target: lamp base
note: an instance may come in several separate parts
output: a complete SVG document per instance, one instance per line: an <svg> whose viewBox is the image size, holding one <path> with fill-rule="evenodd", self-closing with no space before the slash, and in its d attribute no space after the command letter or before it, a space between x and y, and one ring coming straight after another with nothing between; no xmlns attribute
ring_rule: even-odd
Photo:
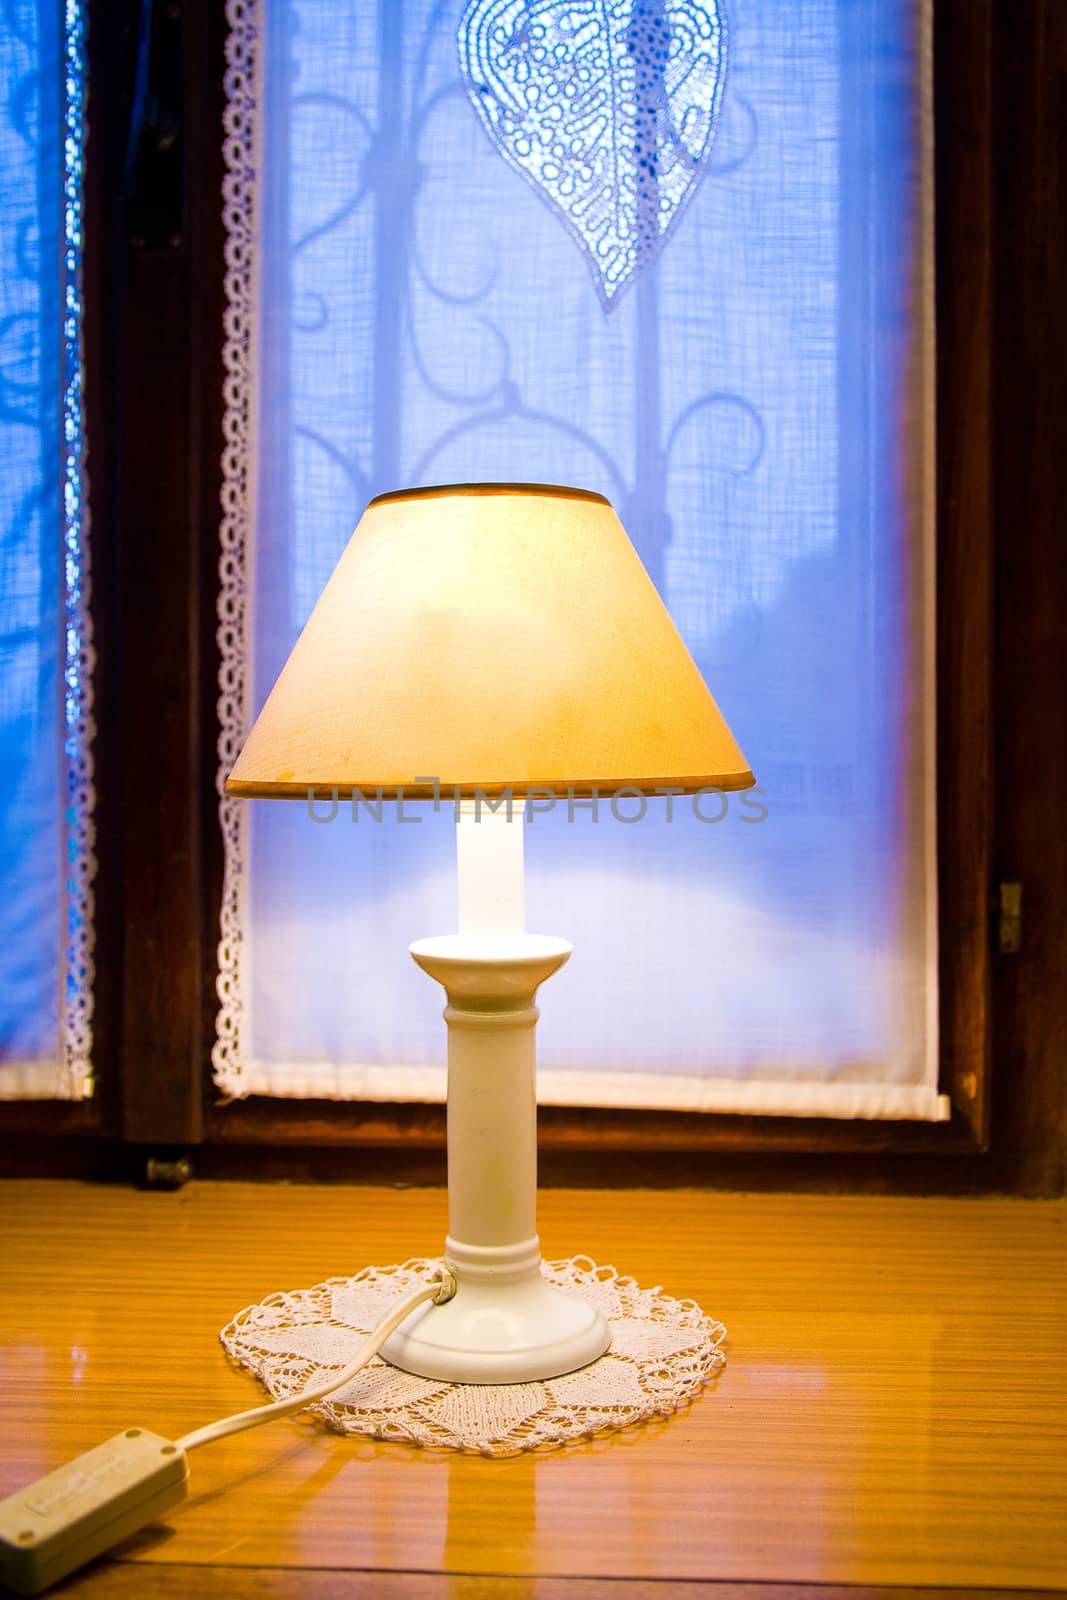
<svg viewBox="0 0 1067 1600"><path fill-rule="evenodd" d="M548 1284L541 1275L539 1240L535 1237L518 1245L494 1248L465 1246L450 1238L446 1242L445 1260L457 1279L456 1295L445 1304L420 1306L396 1331L380 1352L385 1360L409 1374L456 1383L481 1384L525 1383L555 1377L587 1365L609 1350L611 1332L603 1316L589 1301Z"/></svg>

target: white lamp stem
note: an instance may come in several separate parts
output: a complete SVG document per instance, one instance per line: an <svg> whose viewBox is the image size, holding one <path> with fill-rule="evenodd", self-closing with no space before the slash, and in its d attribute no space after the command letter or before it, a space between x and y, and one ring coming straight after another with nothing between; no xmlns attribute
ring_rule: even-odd
<svg viewBox="0 0 1067 1600"><path fill-rule="evenodd" d="M460 988L445 979L450 999L444 1014L448 1029L448 1115L449 1251L520 1249L527 1255L536 1250L536 1096L534 1028L538 1017L532 985L548 973L529 974L529 981L517 987L514 977L504 993L496 993L491 974L480 984L471 965ZM480 801L463 801L456 819L459 939L479 941L489 955L523 932L523 816L521 800L509 818L504 808L491 813ZM472 982L485 992L471 993Z"/></svg>
<svg viewBox="0 0 1067 1600"><path fill-rule="evenodd" d="M447 991L449 1235L444 1252L458 1284L453 1300L417 1310L383 1347L383 1357L407 1371L457 1382L527 1382L572 1370L602 1355L610 1340L607 1324L589 1303L546 1284L541 1275L536 1219L536 1168L535 995L540 984L566 962L572 947L565 941L522 932L522 810L475 813L473 806L457 816L460 931L455 935L417 941L410 950L417 963Z"/></svg>

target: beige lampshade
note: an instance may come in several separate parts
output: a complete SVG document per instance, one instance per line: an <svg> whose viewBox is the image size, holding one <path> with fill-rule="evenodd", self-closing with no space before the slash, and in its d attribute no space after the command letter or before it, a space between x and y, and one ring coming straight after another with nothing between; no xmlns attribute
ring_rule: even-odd
<svg viewBox="0 0 1067 1600"><path fill-rule="evenodd" d="M225 785L229 795L303 798L309 790L428 796L435 777L444 789L589 794L618 788L741 789L753 784L753 775L609 502L590 491L543 485L475 483L382 494L370 503L274 686Z"/></svg>

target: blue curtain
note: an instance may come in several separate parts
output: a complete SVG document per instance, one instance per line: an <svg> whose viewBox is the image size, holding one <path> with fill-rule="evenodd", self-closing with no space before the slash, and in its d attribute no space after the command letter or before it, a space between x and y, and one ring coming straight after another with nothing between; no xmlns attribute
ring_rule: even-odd
<svg viewBox="0 0 1067 1600"><path fill-rule="evenodd" d="M80 322L81 180L84 17L78 1L6 0L0 32L0 766L0 859L4 869L0 902L0 1095L34 1093L76 1095L87 1091L91 965L88 909L89 855L87 736L89 647L84 618L86 572L82 524Z"/></svg>

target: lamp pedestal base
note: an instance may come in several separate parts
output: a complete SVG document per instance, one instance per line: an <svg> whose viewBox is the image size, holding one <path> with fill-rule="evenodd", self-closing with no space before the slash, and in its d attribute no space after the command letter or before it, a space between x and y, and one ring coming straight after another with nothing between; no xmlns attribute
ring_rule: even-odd
<svg viewBox="0 0 1067 1600"><path fill-rule="evenodd" d="M611 1338L605 1319L588 1301L548 1284L541 1275L539 1242L535 1237L518 1246L476 1250L448 1238L444 1255L458 1282L455 1296L445 1304L420 1307L393 1336L380 1353L393 1365L420 1376L460 1383L524 1383L557 1376L585 1365L606 1352Z"/></svg>
<svg viewBox="0 0 1067 1600"><path fill-rule="evenodd" d="M557 1376L592 1362L610 1347L607 1322L590 1303L544 1282L536 1226L536 1118L534 1030L538 1012L533 1000L539 984L566 962L572 948L567 941L523 933L453 934L415 942L410 952L418 964L445 987L448 997L448 1153L450 1227L444 1256L457 1281L456 1295L445 1304L420 1307L392 1336L380 1353L391 1364L418 1375L458 1383L522 1383Z"/></svg>

